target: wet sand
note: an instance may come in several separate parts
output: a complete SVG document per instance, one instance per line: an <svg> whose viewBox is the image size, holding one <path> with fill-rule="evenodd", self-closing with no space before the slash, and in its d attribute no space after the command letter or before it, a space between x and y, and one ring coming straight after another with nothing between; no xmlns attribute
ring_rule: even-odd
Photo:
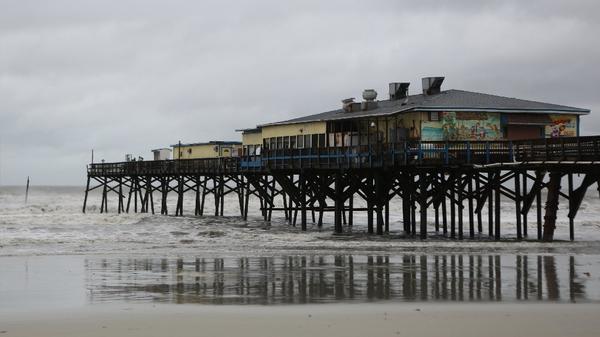
<svg viewBox="0 0 600 337"><path fill-rule="evenodd" d="M597 336L600 325L600 306L592 304L486 304L385 303L352 305L344 304L285 306L246 306L150 305L93 306L78 310L13 313L0 315L0 332L2 336L43 336L47 337L88 336L248 336L355 336L500 336L504 337L515 336Z"/></svg>

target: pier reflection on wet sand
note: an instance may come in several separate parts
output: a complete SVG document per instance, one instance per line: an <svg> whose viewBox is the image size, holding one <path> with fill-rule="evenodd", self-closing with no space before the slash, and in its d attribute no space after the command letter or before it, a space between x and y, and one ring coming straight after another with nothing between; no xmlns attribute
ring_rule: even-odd
<svg viewBox="0 0 600 337"><path fill-rule="evenodd" d="M597 277L592 278L589 271L597 267L597 255L591 262L577 261L585 257L573 256L529 255L407 255L387 256L349 255L222 258L162 259L86 259L86 280L90 302L131 301L150 301L180 303L230 304L263 304L365 302L383 300L406 301L599 301L598 294L586 294L586 288L597 286Z"/></svg>

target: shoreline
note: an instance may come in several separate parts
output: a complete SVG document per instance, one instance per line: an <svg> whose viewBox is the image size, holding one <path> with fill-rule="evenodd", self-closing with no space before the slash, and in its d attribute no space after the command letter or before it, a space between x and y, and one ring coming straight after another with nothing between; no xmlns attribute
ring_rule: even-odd
<svg viewBox="0 0 600 337"><path fill-rule="evenodd" d="M123 303L118 305L105 305L89 306L82 309L32 311L17 313L0 314L0 330L6 336L92 336L149 336L228 336L241 335L250 337L257 336L317 336L325 334L329 336L435 336L539 336L595 336L599 327L600 306L592 304L495 303L491 304L455 303L382 303L257 306L236 306L153 304L144 305Z"/></svg>

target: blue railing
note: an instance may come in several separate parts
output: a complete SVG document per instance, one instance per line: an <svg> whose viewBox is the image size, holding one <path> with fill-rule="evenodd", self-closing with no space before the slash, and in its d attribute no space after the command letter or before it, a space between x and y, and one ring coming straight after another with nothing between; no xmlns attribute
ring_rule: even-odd
<svg viewBox="0 0 600 337"><path fill-rule="evenodd" d="M414 165L442 166L455 165L480 165L515 162L584 161L600 161L600 136L514 141L445 141L432 142L410 141L356 146L300 149L264 149L261 155L226 158L192 159L178 160L125 162L115 163L96 163L88 165L88 173L95 176L110 175L177 175L222 174L244 171L260 171L276 169L303 169L307 168L324 169L353 168L357 169Z"/></svg>

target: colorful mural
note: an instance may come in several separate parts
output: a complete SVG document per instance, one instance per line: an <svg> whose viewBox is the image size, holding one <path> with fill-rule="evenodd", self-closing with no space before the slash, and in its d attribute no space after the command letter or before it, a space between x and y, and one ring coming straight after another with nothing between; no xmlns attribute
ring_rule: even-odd
<svg viewBox="0 0 600 337"><path fill-rule="evenodd" d="M567 137L572 137L577 136L577 116L571 115L549 115L552 124L545 127L545 136L550 138Z"/></svg>
<svg viewBox="0 0 600 337"><path fill-rule="evenodd" d="M502 133L500 125L500 117L498 113L475 112L442 112L439 117L440 121L422 121L422 140L497 140L502 138Z"/></svg>

